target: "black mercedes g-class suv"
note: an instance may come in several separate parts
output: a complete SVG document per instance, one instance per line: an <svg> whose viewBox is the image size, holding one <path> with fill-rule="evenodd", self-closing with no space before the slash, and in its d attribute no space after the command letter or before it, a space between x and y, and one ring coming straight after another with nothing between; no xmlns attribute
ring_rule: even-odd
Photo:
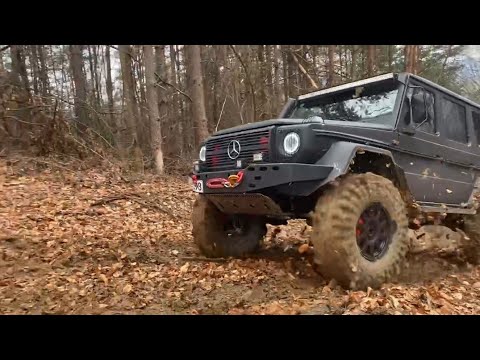
<svg viewBox="0 0 480 360"><path fill-rule="evenodd" d="M199 193L194 203L192 220L194 240L203 254L209 257L244 256L258 249L267 230L265 224L281 224L292 218L304 218L311 226L316 268L325 278L334 278L342 285L349 288L377 287L399 273L409 247L409 219L420 214L442 214L444 218L456 218L456 227L462 226L475 245L480 233L475 216L477 208L476 194L478 190L480 163L480 105L418 76L407 73L382 75L306 94L288 100L278 119L252 123L216 132L203 143L193 171L194 191Z"/></svg>

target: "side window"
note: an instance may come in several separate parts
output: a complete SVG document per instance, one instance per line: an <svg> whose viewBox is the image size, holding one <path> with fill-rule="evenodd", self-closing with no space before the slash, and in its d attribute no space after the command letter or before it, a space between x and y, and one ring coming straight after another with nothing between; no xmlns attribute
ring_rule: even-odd
<svg viewBox="0 0 480 360"><path fill-rule="evenodd" d="M466 107L444 98L443 97L441 105L441 111L442 113L439 119L441 122L440 131L448 139L463 143L467 143L468 139L466 121Z"/></svg>
<svg viewBox="0 0 480 360"><path fill-rule="evenodd" d="M480 147L480 112L477 112L473 111L472 114L472 118L475 132L477 140L477 142L479 145Z"/></svg>

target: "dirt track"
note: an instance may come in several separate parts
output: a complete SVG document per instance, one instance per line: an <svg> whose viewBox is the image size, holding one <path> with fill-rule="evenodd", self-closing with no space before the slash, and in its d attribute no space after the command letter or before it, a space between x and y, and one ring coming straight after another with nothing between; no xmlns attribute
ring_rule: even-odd
<svg viewBox="0 0 480 360"><path fill-rule="evenodd" d="M0 313L66 314L79 313L97 314L136 313L240 314L244 313L265 314L458 314L480 314L480 269L460 263L454 256L444 260L435 253L423 252L410 256L410 265L394 284L388 284L379 290L364 292L345 291L332 283L327 284L311 267L310 251L306 247L309 229L303 222L295 221L288 226L271 227L266 239L265 249L253 258L245 260L205 261L197 252L191 239L190 211L194 196L186 180L177 178L155 179L148 177L126 183L112 172L78 171L53 166L40 172L31 163L8 166L4 160L0 165Z"/></svg>

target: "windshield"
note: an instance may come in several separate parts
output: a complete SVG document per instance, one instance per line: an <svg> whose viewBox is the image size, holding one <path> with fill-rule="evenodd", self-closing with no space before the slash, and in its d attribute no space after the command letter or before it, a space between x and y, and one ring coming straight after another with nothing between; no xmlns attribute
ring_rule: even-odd
<svg viewBox="0 0 480 360"><path fill-rule="evenodd" d="M394 126L395 119L393 113L398 93L398 85L391 81L387 81L349 89L340 93L327 94L311 99L306 99L299 102L289 117L299 119L307 119L313 121L325 121L365 123L384 125L391 127Z"/></svg>

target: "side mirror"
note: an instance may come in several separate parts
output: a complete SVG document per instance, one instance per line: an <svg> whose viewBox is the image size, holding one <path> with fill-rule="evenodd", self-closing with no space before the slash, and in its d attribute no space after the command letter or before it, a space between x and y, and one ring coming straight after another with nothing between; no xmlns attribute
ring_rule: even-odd
<svg viewBox="0 0 480 360"><path fill-rule="evenodd" d="M426 105L426 100L425 93L424 91L420 91L418 92L412 96L411 102L412 114L412 119L411 119L413 123L418 124L422 123L426 120L427 116Z"/></svg>

